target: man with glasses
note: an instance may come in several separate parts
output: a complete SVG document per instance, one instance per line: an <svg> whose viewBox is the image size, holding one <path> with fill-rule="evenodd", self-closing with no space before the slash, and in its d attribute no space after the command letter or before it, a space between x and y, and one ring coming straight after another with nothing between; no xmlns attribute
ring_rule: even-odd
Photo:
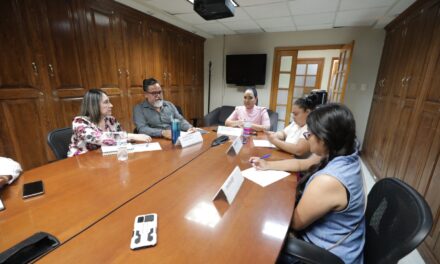
<svg viewBox="0 0 440 264"><path fill-rule="evenodd" d="M143 88L146 100L134 107L134 117L133 117L138 133L146 134L152 137L163 137L171 140L171 125L172 119L179 119L181 126L181 130L191 132L195 130L178 112L175 106L171 102L163 100L163 91L158 81L153 78L143 80Z"/></svg>

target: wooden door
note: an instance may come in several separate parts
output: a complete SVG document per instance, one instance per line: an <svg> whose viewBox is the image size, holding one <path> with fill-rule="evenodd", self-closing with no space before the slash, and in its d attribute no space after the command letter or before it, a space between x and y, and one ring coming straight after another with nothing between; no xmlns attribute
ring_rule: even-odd
<svg viewBox="0 0 440 264"><path fill-rule="evenodd" d="M113 5L96 2L89 2L86 7L86 14L89 37L89 48L93 63L92 62L93 71L91 71L90 82L91 88L99 88L105 91L108 95L113 105L113 114L125 129L130 128L131 121L128 114L129 109L125 98L127 82L124 58L120 18L115 11Z"/></svg>
<svg viewBox="0 0 440 264"><path fill-rule="evenodd" d="M1 53L0 60L0 155L9 157L20 162L24 170L42 165L47 161L46 135L49 124L47 116L48 106L46 95L48 93L47 86L47 78L44 79L43 59L41 55L41 46L37 37L41 29L39 22L39 17L33 14L39 13L38 6L35 1L22 1L6 0L0 2L0 32L1 37L0 46Z"/></svg>
<svg viewBox="0 0 440 264"><path fill-rule="evenodd" d="M186 119L190 119L195 118L196 104L192 103L192 102L197 96L198 89L195 85L195 73L196 69L195 58L195 46L194 39L184 36L183 35L181 47L182 51L181 53L182 55L181 61L182 65L182 92L183 98L181 106Z"/></svg>
<svg viewBox="0 0 440 264"><path fill-rule="evenodd" d="M346 86L348 77L350 70L354 45L354 40L353 42L345 45L341 48L340 53L338 69L335 78L333 82L329 88L329 101L334 102L339 102L343 103L344 101Z"/></svg>
<svg viewBox="0 0 440 264"><path fill-rule="evenodd" d="M167 38L166 45L167 49L166 72L166 83L164 91L164 99L170 101L176 105L181 106L183 102L182 94L183 94L182 88L181 73L183 67L182 58L182 46L183 44L182 35L178 32L172 29L167 29Z"/></svg>

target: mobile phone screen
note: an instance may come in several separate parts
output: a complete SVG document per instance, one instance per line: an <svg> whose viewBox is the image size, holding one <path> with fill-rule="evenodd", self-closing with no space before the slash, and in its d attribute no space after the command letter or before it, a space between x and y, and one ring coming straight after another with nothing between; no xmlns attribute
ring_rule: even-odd
<svg viewBox="0 0 440 264"><path fill-rule="evenodd" d="M25 183L23 186L23 198L27 198L39 195L44 193L43 181L36 181L35 182Z"/></svg>

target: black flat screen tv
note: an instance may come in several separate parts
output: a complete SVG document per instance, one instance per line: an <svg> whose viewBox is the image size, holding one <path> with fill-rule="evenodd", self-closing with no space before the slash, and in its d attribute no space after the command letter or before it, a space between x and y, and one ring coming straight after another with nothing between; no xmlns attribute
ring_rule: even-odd
<svg viewBox="0 0 440 264"><path fill-rule="evenodd" d="M265 85L266 65L266 54L246 54L242 55L226 55L226 84L233 84L241 86L260 85Z"/></svg>

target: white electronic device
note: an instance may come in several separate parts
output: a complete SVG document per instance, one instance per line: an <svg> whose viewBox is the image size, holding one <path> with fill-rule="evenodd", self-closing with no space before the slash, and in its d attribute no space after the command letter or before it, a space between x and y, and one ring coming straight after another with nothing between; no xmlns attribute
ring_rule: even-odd
<svg viewBox="0 0 440 264"><path fill-rule="evenodd" d="M157 241L157 214L153 213L151 214L139 215L135 217L133 233L131 239L130 248L134 250L135 249L156 245Z"/></svg>

